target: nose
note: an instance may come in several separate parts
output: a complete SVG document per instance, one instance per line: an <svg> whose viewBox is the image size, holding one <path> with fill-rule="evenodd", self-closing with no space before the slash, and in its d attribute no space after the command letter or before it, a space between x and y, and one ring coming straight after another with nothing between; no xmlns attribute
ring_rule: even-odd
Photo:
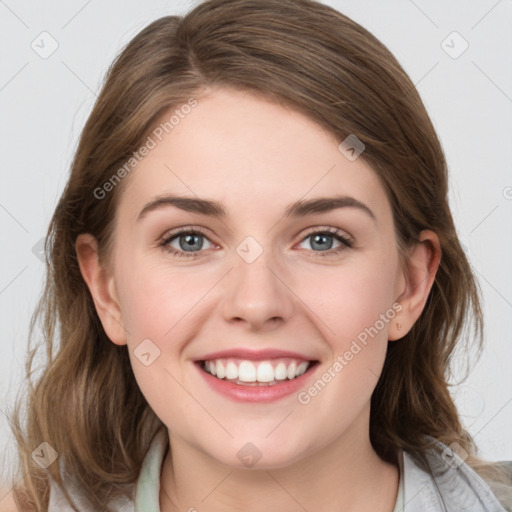
<svg viewBox="0 0 512 512"><path fill-rule="evenodd" d="M265 251L254 261L249 263L236 254L234 266L224 281L225 288L222 300L222 312L225 320L233 324L237 323L244 324L251 330L262 330L274 328L289 319L293 313L294 303L294 294L287 282L286 275L282 267L278 265L276 259L271 257L270 251Z"/></svg>

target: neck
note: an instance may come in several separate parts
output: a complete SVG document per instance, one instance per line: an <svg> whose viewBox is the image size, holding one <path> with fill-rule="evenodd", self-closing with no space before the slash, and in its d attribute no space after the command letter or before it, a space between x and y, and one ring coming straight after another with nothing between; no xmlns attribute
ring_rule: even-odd
<svg viewBox="0 0 512 512"><path fill-rule="evenodd" d="M392 512L396 501L399 481L399 471L397 466L385 462L378 457L369 440L368 429L359 429L360 425L353 425L352 429L315 453L301 458L285 467L261 469L243 469L233 468L220 463L186 442L170 437L170 448L163 463L160 493L160 510L166 512L204 510L210 512L279 510L283 512L291 512L300 509L322 512L337 510L345 512L377 511Z"/></svg>

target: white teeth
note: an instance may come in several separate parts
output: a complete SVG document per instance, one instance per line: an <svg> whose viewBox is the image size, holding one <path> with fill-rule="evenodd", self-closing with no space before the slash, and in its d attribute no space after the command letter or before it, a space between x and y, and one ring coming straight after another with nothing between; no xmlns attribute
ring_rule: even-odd
<svg viewBox="0 0 512 512"><path fill-rule="evenodd" d="M226 368L226 378L229 379L237 379L239 373L237 365L233 362L231 361L227 363Z"/></svg>
<svg viewBox="0 0 512 512"><path fill-rule="evenodd" d="M291 380L304 374L310 365L308 361L291 360L291 358L282 358L285 360L277 362L267 361L262 361L258 363L247 360L237 360L221 359L205 361L203 366L204 370L220 379L226 379L239 384L254 385L274 385L278 383L277 381Z"/></svg>
<svg viewBox="0 0 512 512"><path fill-rule="evenodd" d="M247 361L242 361L239 366L239 373L238 377L240 381L245 382L254 382L257 380L256 376L256 368L251 362Z"/></svg>
<svg viewBox="0 0 512 512"><path fill-rule="evenodd" d="M285 380L287 377L287 369L285 364L281 362L276 367L274 371L275 380Z"/></svg>
<svg viewBox="0 0 512 512"><path fill-rule="evenodd" d="M287 371L287 375L288 379L293 379L296 375L296 363L292 362L288 367Z"/></svg>
<svg viewBox="0 0 512 512"><path fill-rule="evenodd" d="M257 381L262 382L270 382L274 380L274 370L272 366L269 362L263 362L258 365L257 372Z"/></svg>
<svg viewBox="0 0 512 512"><path fill-rule="evenodd" d="M297 368L296 373L297 376L304 374L308 367L309 362L301 362Z"/></svg>
<svg viewBox="0 0 512 512"><path fill-rule="evenodd" d="M219 379L223 379L225 376L225 369L223 363L219 360L217 360L216 365L216 375Z"/></svg>

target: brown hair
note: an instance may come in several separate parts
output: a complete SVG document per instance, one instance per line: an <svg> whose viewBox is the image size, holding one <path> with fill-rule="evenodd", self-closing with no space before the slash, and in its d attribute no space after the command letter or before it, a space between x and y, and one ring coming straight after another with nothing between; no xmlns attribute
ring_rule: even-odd
<svg viewBox="0 0 512 512"><path fill-rule="evenodd" d="M420 457L431 444L428 435L448 445L455 441L471 455L468 462L476 467L475 445L462 425L448 388L449 366L455 347L460 341L482 346L482 318L476 281L457 237L447 198L447 170L442 148L422 102L411 80L387 48L364 28L332 8L312 0L206 0L184 17L168 16L154 21L129 42L108 70L106 80L81 135L68 182L51 221L46 241L47 275L44 291L31 324L31 337L40 319L45 341L39 346L28 345L31 351L26 370L30 387L26 404L27 417L24 426L20 418L21 400L16 404L13 429L19 446L23 484L16 489L17 500L43 512L48 509L48 476L60 484L62 467L94 505L103 510L108 500L126 491L126 485L135 482L153 434L162 425L140 392L132 371L126 347L117 346L106 337L76 260L75 241L80 233L89 232L97 238L102 257L108 257L118 200L128 177L100 200L92 191L103 186L141 145L155 121L166 109L183 104L210 85L246 90L270 100L291 106L318 122L342 140L352 133L366 145L363 157L381 179L392 205L398 246L403 250L415 243L422 229L435 230L441 243L442 260L423 313L404 339L389 344L384 370L372 396L370 434L373 447L384 460L395 461L400 447ZM60 464L51 464L46 471L32 464L31 452L44 440L58 452ZM35 385L32 381L34 358L40 346L46 348L46 361Z"/></svg>

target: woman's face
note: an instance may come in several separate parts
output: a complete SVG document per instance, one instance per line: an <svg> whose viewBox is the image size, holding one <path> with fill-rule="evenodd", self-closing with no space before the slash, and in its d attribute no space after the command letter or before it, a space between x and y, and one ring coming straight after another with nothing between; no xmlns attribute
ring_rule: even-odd
<svg viewBox="0 0 512 512"><path fill-rule="evenodd" d="M186 445L230 466L282 467L340 442L355 449L368 437L370 398L383 367L390 329L396 324L401 306L396 303L406 283L399 262L391 208L378 177L362 160L339 150L340 141L306 116L240 91L215 89L197 99L197 105L160 139L152 135L156 145L130 174L118 206L110 287L118 303L126 337L112 340L117 343L127 342L134 374L150 406L169 429L171 443ZM188 199L172 203L171 196Z"/></svg>

